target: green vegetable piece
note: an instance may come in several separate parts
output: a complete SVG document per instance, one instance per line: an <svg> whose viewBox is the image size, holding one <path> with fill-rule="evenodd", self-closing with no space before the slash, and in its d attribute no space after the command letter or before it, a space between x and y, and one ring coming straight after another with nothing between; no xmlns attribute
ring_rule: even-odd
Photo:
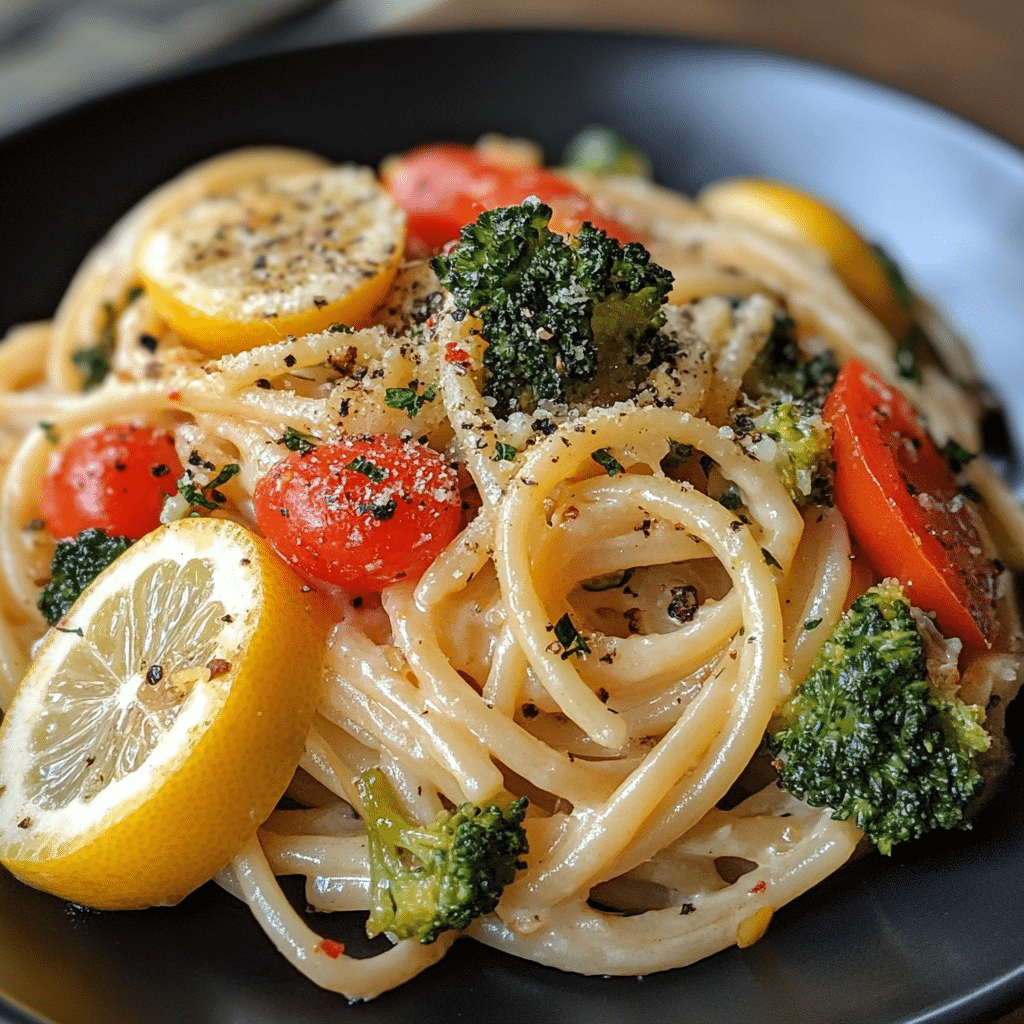
<svg viewBox="0 0 1024 1024"><path fill-rule="evenodd" d="M518 452L515 446L502 442L497 442L495 446L495 452L492 461L513 461L516 457Z"/></svg>
<svg viewBox="0 0 1024 1024"><path fill-rule="evenodd" d="M564 162L570 167L600 173L612 173L650 179L653 175L651 163L647 156L636 146L605 126L591 125L578 132L567 144L564 155Z"/></svg>
<svg viewBox="0 0 1024 1024"><path fill-rule="evenodd" d="M765 344L744 376L742 386L745 393L753 399L786 400L798 400L820 406L833 386L839 368L832 352L827 351L807 359L798 346L795 321L786 312L775 312L772 330Z"/></svg>
<svg viewBox="0 0 1024 1024"><path fill-rule="evenodd" d="M968 827L962 811L983 783L976 758L991 742L982 725L983 709L966 703L929 680L921 635L900 585L889 583L871 589L858 598L822 648L807 678L781 710L766 739L786 790L815 807L829 807L834 819L853 819L885 855L895 844L936 830Z"/></svg>
<svg viewBox="0 0 1024 1024"><path fill-rule="evenodd" d="M484 355L484 394L495 399L494 414L502 419L517 411L532 413L540 401L583 401L591 382L611 384L649 374L650 364L660 362L660 328L666 320L662 308L672 284L672 274L652 262L646 249L634 242L624 246L586 223L575 237L568 240L548 229L552 210L532 196L521 205L482 212L476 222L462 227L459 244L448 254L437 256L431 264L460 307L479 316L488 345Z"/></svg>
<svg viewBox="0 0 1024 1024"><path fill-rule="evenodd" d="M414 939L425 944L433 943L444 931L464 929L478 917L494 910L505 887L513 881L517 870L526 865L519 859L529 851L522 824L528 803L525 797L503 806L500 801L484 807L466 803L423 826L409 821L400 808L394 789L383 772L375 769L363 773L357 780L369 844L371 912L366 924L367 934L372 937L386 931L399 939Z"/></svg>
<svg viewBox="0 0 1024 1024"><path fill-rule="evenodd" d="M771 438L775 443L772 465L794 502L801 507L811 503L830 504L834 466L831 454L831 433L815 407L789 402L781 402L772 405L751 420L748 416L744 426L749 430Z"/></svg>
<svg viewBox="0 0 1024 1024"><path fill-rule="evenodd" d="M74 540L64 540L57 542L51 564L51 579L43 588L36 603L48 624L53 625L60 621L87 585L133 543L125 536L109 536L101 529L91 528L81 532Z"/></svg>

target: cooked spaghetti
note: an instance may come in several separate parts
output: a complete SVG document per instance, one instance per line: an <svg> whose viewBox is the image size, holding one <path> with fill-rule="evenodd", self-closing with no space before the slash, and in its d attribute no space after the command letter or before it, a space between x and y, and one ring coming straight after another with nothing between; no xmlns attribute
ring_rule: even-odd
<svg viewBox="0 0 1024 1024"><path fill-rule="evenodd" d="M312 154L262 148L223 155L182 174L131 210L81 266L52 322L17 327L0 350L4 442L0 535L0 696L6 708L46 627L36 607L55 546L39 501L55 450L101 426L138 424L169 435L192 488L165 500L164 521L192 512L231 519L258 533L259 483L319 446L384 435L443 454L461 514L427 564L346 583L299 560L297 572L328 599L335 621L325 648L318 707L286 802L281 804L217 877L249 907L283 954L316 983L355 999L374 998L442 958L458 930L427 944L406 938L373 959L354 959L321 939L281 893L275 875L305 875L307 902L318 911L371 910L371 868L359 779L382 769L409 819L426 824L456 806L527 796L525 861L493 911L476 917L463 932L516 955L584 974L642 974L686 965L733 944L748 946L764 934L775 911L843 866L866 840L858 825L786 792L763 742L854 600L889 575L854 540L842 506L812 488L795 494L774 456L782 443L757 427L749 380L776 325L787 324L801 364L830 353L839 368L853 360L912 402L937 445L979 452L982 406L963 371L955 380L940 358L921 359L912 379L900 373L901 340L849 288L820 247L664 191L641 178L566 171L565 193L639 240L675 278L654 357L607 394L501 410L488 394L483 322L440 283L420 237L400 263L403 216L366 171L332 169ZM988 561L992 611L980 645L950 636L919 612L929 671L983 719L991 742L975 764L991 784L1009 759L1001 722L1021 679L1021 631L1005 565L1017 565L1023 513L982 454L956 478L979 501L978 554ZM252 239L276 224L274 203L318 203L339 173L346 183L320 223L350 223L356 207L366 216L316 258L270 260L282 306L268 316L232 275L202 276L219 258L188 244L202 225L221 224L210 236L247 266L268 267ZM487 140L480 151L496 165L536 171L533 149ZM916 299L907 314L935 351L952 344L935 315ZM364 534L394 515L395 499L363 500ZM109 362L109 372L83 391L90 353Z"/></svg>

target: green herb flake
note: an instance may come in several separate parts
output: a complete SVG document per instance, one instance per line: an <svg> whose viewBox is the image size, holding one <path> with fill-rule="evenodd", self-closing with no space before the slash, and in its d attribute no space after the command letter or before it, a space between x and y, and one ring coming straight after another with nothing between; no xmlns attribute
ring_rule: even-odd
<svg viewBox="0 0 1024 1024"><path fill-rule="evenodd" d="M592 453L591 458L599 465L606 470L609 476L614 476L625 471L623 466L610 453L607 449L600 449Z"/></svg>
<svg viewBox="0 0 1024 1024"><path fill-rule="evenodd" d="M976 453L971 452L955 440L951 440L939 451L954 473L958 473L970 462L976 457Z"/></svg>
<svg viewBox="0 0 1024 1024"><path fill-rule="evenodd" d="M620 588L627 585L635 571L632 567L618 572L612 572L585 580L580 584L583 590L590 592L600 592Z"/></svg>
<svg viewBox="0 0 1024 1024"><path fill-rule="evenodd" d="M55 423L41 421L37 424L43 432L48 442L53 445L58 445L60 440L59 435L55 428Z"/></svg>
<svg viewBox="0 0 1024 1024"><path fill-rule="evenodd" d="M422 394L417 394L415 390L410 387L402 388L386 388L385 402L388 407L405 411L410 419L414 418L420 411L425 402L432 401L436 398L435 388L431 385L423 390Z"/></svg>
<svg viewBox="0 0 1024 1024"><path fill-rule="evenodd" d="M562 649L561 654L562 660L566 660L569 656L575 654L579 656L590 654L591 650L583 637L572 622L569 613L565 613L554 626L554 633Z"/></svg>
<svg viewBox="0 0 1024 1024"><path fill-rule="evenodd" d="M722 506L731 511L735 511L741 508L744 503L742 495L738 487L734 484L730 484L721 495L718 500Z"/></svg>
<svg viewBox="0 0 1024 1024"><path fill-rule="evenodd" d="M289 450L298 453L303 456L311 453L319 445L317 439L292 427L287 427L279 443L283 445Z"/></svg>
<svg viewBox="0 0 1024 1024"><path fill-rule="evenodd" d="M767 548L761 548L765 562L770 566L777 568L781 570L782 566Z"/></svg>
<svg viewBox="0 0 1024 1024"><path fill-rule="evenodd" d="M344 467L347 469L367 477L375 483L380 483L384 481L387 475L387 471L382 468L377 466L364 456L360 455L355 458Z"/></svg>
<svg viewBox="0 0 1024 1024"><path fill-rule="evenodd" d="M206 484L202 485L196 483L188 472L177 481L177 492L193 506L211 511L217 510L227 500L217 489L240 472L240 465L232 463L224 466L213 480Z"/></svg>
<svg viewBox="0 0 1024 1024"><path fill-rule="evenodd" d="M820 626L823 620L820 618L806 620L803 628L808 631L813 630Z"/></svg>
<svg viewBox="0 0 1024 1024"><path fill-rule="evenodd" d="M910 381L921 382L921 375L914 349L910 344L904 344L897 347L895 354L896 371L899 378Z"/></svg>
<svg viewBox="0 0 1024 1024"><path fill-rule="evenodd" d="M104 382L111 369L110 359L112 354L112 343L107 345L102 342L94 347L76 350L71 355L72 364L82 373L82 391L90 391Z"/></svg>
<svg viewBox="0 0 1024 1024"><path fill-rule="evenodd" d="M516 457L518 453L517 449L513 445L502 442L498 442L495 447L495 453L491 461L513 461Z"/></svg>

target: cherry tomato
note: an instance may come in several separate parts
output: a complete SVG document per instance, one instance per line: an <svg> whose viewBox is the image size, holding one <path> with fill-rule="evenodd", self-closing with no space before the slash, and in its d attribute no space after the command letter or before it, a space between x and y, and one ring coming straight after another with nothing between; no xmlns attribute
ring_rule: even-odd
<svg viewBox="0 0 1024 1024"><path fill-rule="evenodd" d="M183 472L171 435L143 426L117 424L81 434L52 456L41 488L40 509L48 531L57 539L73 537L87 528L101 528L109 535L138 539L158 526L165 497L177 493L176 485Z"/></svg>
<svg viewBox="0 0 1024 1024"><path fill-rule="evenodd" d="M587 197L568 181L557 174L543 168L515 169L485 161L471 146L445 143L426 145L412 150L387 165L383 173L384 185L406 212L410 250L419 255L439 250L444 244L458 237L460 228L476 219L483 210L518 204L533 194L552 208L551 229L561 233L575 233L585 220L622 242L638 240L633 232L613 219L600 214Z"/></svg>
<svg viewBox="0 0 1024 1024"><path fill-rule="evenodd" d="M255 486L254 505L258 526L281 556L313 577L358 590L376 591L403 578L419 576L456 535L461 525L461 506L457 474L437 452L415 441L405 441L393 435L351 435L331 443L319 445L307 454L296 453L278 464Z"/></svg>
<svg viewBox="0 0 1024 1024"><path fill-rule="evenodd" d="M959 488L952 471L922 426L914 406L895 388L853 360L844 366L822 412L833 432L833 456L835 460L835 500L852 533L880 576L899 578L912 602L927 612L933 612L942 631L976 648L988 647L996 632L993 596L998 567L985 555L979 516Z"/></svg>

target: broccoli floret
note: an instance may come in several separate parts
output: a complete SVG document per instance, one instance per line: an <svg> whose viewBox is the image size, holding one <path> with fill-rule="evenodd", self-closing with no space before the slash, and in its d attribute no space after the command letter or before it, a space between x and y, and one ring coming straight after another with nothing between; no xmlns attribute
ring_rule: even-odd
<svg viewBox="0 0 1024 1024"><path fill-rule="evenodd" d="M550 230L551 209L532 196L519 206L492 209L461 229L460 240L450 254L434 257L433 266L443 285L451 292L458 306L479 316L488 345L484 357L484 394L495 399L494 414L503 418L516 411L533 412L539 401L582 401L587 387L600 373L603 378L645 377L658 357L659 329L666 320L662 308L674 279L670 273L651 261L648 251L636 242L622 245L586 222L575 237L566 238Z"/></svg>
<svg viewBox="0 0 1024 1024"><path fill-rule="evenodd" d="M652 178L652 169L650 160L640 149L606 126L592 125L581 130L570 140L565 149L564 160L569 167L599 173L616 174L647 178Z"/></svg>
<svg viewBox="0 0 1024 1024"><path fill-rule="evenodd" d="M816 407L792 402L779 402L771 405L757 416L737 418L737 430L743 438L746 447L762 457L769 456L776 472L795 503L800 507L811 503L830 504L834 463L831 456L831 433ZM772 440L774 447L764 444L764 437Z"/></svg>
<svg viewBox="0 0 1024 1024"><path fill-rule="evenodd" d="M853 819L885 855L894 844L942 828L968 827L962 811L983 783L975 759L991 742L981 723L984 712L928 679L923 641L901 586L890 581L867 591L851 607L817 657L805 682L781 709L766 739L786 790L811 805L830 808L833 819Z"/></svg>
<svg viewBox="0 0 1024 1024"><path fill-rule="evenodd" d="M799 400L821 406L836 380L838 368L833 352L827 351L810 358L805 357L797 343L795 321L786 312L776 312L772 329L765 344L744 376L742 386L745 394L754 400Z"/></svg>
<svg viewBox="0 0 1024 1024"><path fill-rule="evenodd" d="M132 544L131 540L122 536L108 536L102 529L90 528L79 533L76 539L59 541L56 546L51 564L51 578L42 591L36 604L48 623L53 625L61 619L88 584Z"/></svg>
<svg viewBox="0 0 1024 1024"><path fill-rule="evenodd" d="M522 824L528 801L522 797L503 808L495 804L483 808L468 802L424 827L408 821L400 810L394 790L383 772L371 769L357 780L368 834L371 881L371 912L366 924L367 934L372 937L386 931L401 939L416 939L425 944L433 943L444 931L464 929L477 917L495 910L505 886L511 883L528 848Z"/></svg>

